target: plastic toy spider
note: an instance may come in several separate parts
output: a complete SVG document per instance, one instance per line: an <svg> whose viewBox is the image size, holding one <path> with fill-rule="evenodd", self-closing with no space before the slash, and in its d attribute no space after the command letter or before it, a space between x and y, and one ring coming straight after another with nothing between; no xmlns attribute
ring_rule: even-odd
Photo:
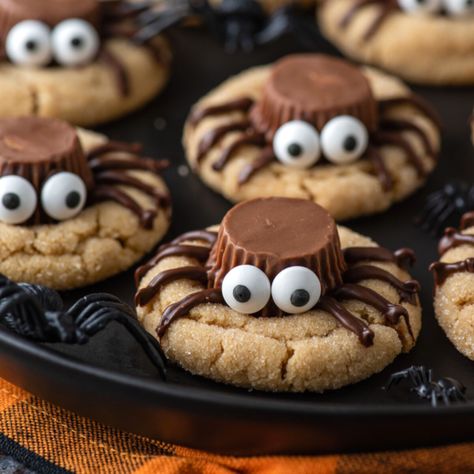
<svg viewBox="0 0 474 474"><path fill-rule="evenodd" d="M415 221L423 230L434 235L439 235L444 228L454 226L466 212L474 210L474 185L468 185L464 183L448 183L439 190L430 194L427 198L422 211Z"/></svg>
<svg viewBox="0 0 474 474"><path fill-rule="evenodd" d="M373 0L355 0L352 6L343 17L340 22L340 27L345 28L350 24L359 10L369 5L376 5L381 8L373 21L364 33L364 39L367 40L374 36L387 18L395 12L404 12L408 14L425 15L429 15L444 14L451 17L466 16L474 13L474 3L470 0Z"/></svg>
<svg viewBox="0 0 474 474"><path fill-rule="evenodd" d="M391 262L404 267L414 262L414 253L409 249L402 249L394 253L381 247L352 247L341 250L335 222L326 211L311 201L280 198L270 198L243 202L229 211L222 222L219 234L211 231L197 231L184 234L167 245L161 246L153 259L136 272L137 283L164 258L171 256L185 256L196 260L199 264L161 271L136 294L136 302L140 307L149 304L164 285L179 279L187 279L205 284L208 288L191 294L165 309L157 332L161 338L174 320L189 313L192 308L204 303L223 303L237 312L258 317L274 317L304 313L314 308L328 312L344 327L356 334L363 346L373 345L374 334L366 322L349 312L340 302L346 300L356 300L372 306L381 312L387 325L394 327L403 322L412 336L407 308L399 304L393 304L372 289L358 284L364 280L380 280L392 286L399 295L399 301L417 305L418 282L412 280L403 282L387 271L368 262ZM195 241L199 244L187 243Z"/></svg>
<svg viewBox="0 0 474 474"><path fill-rule="evenodd" d="M152 51L158 62L164 61L159 47L152 42L155 36L148 34L145 41L141 35L144 24L140 22L141 15L154 9L156 4L153 0L136 3L120 0L105 1L97 0L49 0L45 2L34 0L1 0L0 5L0 59L7 60L19 66L44 67L55 65L61 67L80 67L98 60L104 61L116 75L119 89L125 96L129 91L129 86L127 73L120 60L105 44L108 38L121 37L146 45Z"/></svg>
<svg viewBox="0 0 474 474"><path fill-rule="evenodd" d="M460 382L452 378L442 378L436 381L432 381L432 370L422 366L412 366L404 370L395 373L391 375L387 384L384 389L389 391L392 386L397 384L403 380L408 380L412 386L410 390L415 393L420 399L429 400L432 406L436 407L440 401L446 405L450 405L453 402L466 402L465 394L466 390L465 386Z"/></svg>
<svg viewBox="0 0 474 474"><path fill-rule="evenodd" d="M162 3L162 8L154 12L147 12L140 16L144 22L148 22L148 26L141 31L136 37L141 41L146 41L189 18L196 17L200 18L206 26L225 46L226 50L233 53L237 50L250 51L257 45L269 42L286 33L293 33L302 41L309 44L314 44L316 33L313 18L309 19L300 8L294 5L282 7L269 16L267 16L258 2L254 0L224 0L216 6L211 5L208 0L170 0Z"/></svg>
<svg viewBox="0 0 474 474"><path fill-rule="evenodd" d="M0 274L0 321L11 330L20 335L39 342L77 344L85 344L96 334L105 328L109 323L114 322L121 324L135 339L141 346L151 361L158 369L161 376L165 377L166 372L164 360L159 343L146 332L138 323L134 311L127 305L114 296L106 294L91 294L80 299L68 310L64 310L62 297L55 291L39 285L19 284L13 282L4 276Z"/></svg>
<svg viewBox="0 0 474 474"><path fill-rule="evenodd" d="M241 170L238 181L241 186L261 169L276 161L289 168L306 169L326 164L339 166L348 165L362 159L369 160L385 191L392 189L394 185L392 177L380 151L382 147L391 146L402 150L421 179L429 172L421 154L425 154L435 161L437 153L434 145L426 129L413 121L395 117L392 110L398 106L411 106L439 127L439 122L431 108L415 95L404 95L378 100L374 97L369 81L360 70L346 61L322 55L306 54L285 57L274 65L271 73L263 86L263 96L257 100L250 96L239 98L205 107L196 107L189 117L189 127L197 127L203 119L239 112L245 114L243 118L218 126L205 134L198 145L196 156L192 158L193 164L198 167L208 152L232 133L241 132L235 140L224 148L220 156L211 166L217 172L222 171L237 154L241 147L254 146L261 149L260 156ZM417 152L411 141L403 135L409 130L419 138L423 146L423 153Z"/></svg>
<svg viewBox="0 0 474 474"><path fill-rule="evenodd" d="M0 221L7 224L20 225L44 224L71 219L80 213L86 206L102 201L114 201L127 208L138 216L141 225L145 228L152 228L157 211L145 209L127 193L120 189L121 184L136 189L152 197L159 207L167 208L169 204L169 196L161 192L141 179L127 172L144 170L159 174L169 163L139 156L141 146L111 141L96 147L85 154L79 141L76 129L65 122L54 119L34 117L19 117L21 118L0 119Z"/></svg>

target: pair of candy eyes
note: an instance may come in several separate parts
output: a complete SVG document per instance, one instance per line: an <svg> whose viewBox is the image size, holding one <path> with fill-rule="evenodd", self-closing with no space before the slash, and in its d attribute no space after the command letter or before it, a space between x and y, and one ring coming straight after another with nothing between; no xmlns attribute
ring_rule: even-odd
<svg viewBox="0 0 474 474"><path fill-rule="evenodd" d="M300 169L306 169L317 163L323 154L328 161L337 164L349 164L360 158L367 148L369 140L369 134L363 123L355 117L345 115L333 118L325 125L320 134L312 125L304 121L296 120L285 123L276 132L273 139L273 150L277 159L287 166Z"/></svg>
<svg viewBox="0 0 474 474"><path fill-rule="evenodd" d="M403 11L411 13L416 13L427 14L438 13L443 10L449 15L454 16L461 16L474 13L474 0L398 0L398 4Z"/></svg>
<svg viewBox="0 0 474 474"><path fill-rule="evenodd" d="M6 55L12 63L25 66L39 67L48 65L54 58L58 64L65 66L79 66L90 61L97 55L100 45L100 40L97 32L91 24L81 19L69 19L60 23L52 30L43 22L35 20L25 20L15 25L9 32L6 39L5 47Z"/></svg>
<svg viewBox="0 0 474 474"><path fill-rule="evenodd" d="M289 267L281 271L274 279L272 283L263 271L253 265L240 265L230 270L226 275L222 283L222 293L224 300L229 307L241 313L248 314L256 313L266 306L271 297L278 308L287 314L299 314L310 310L317 304L321 295L321 282L315 273L306 267L298 266Z"/></svg>
<svg viewBox="0 0 474 474"><path fill-rule="evenodd" d="M86 186L81 178L73 173L61 172L50 177L44 184L41 190L40 197L42 209L50 217L59 221L71 218L78 214L84 207L87 196ZM37 208L38 198L36 191L30 182L22 177L14 175L0 177L0 221L9 224L20 224L29 220Z"/></svg>

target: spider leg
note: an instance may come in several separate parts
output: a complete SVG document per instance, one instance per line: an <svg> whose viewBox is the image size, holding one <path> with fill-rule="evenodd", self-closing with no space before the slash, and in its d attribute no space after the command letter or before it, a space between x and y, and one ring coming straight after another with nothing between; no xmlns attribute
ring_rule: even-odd
<svg viewBox="0 0 474 474"><path fill-rule="evenodd" d="M271 146L264 149L261 154L257 159L252 162L247 164L241 171L239 175L238 182L239 185L242 185L249 181L252 176L260 170L270 164L275 158L274 152Z"/></svg>
<svg viewBox="0 0 474 474"><path fill-rule="evenodd" d="M386 384L383 388L386 390L390 390L393 385L397 385L400 381L408 379L409 375L409 369L405 370L393 373L389 378Z"/></svg>
<svg viewBox="0 0 474 474"><path fill-rule="evenodd" d="M219 159L214 163L213 162L212 168L216 171L222 170L231 158L238 148L245 145L253 145L259 147L265 146L265 136L260 133L252 133L247 135L243 135L225 149L222 153Z"/></svg>
<svg viewBox="0 0 474 474"><path fill-rule="evenodd" d="M439 393L436 392L438 391L434 389L431 394L431 406L435 408L438 406L438 399ZM449 403L450 402L446 403L449 404Z"/></svg>
<svg viewBox="0 0 474 474"><path fill-rule="evenodd" d="M99 55L99 59L111 69L117 81L118 88L122 96L125 97L129 96L130 92L130 82L127 70L126 69L119 58L112 52L105 48L101 48Z"/></svg>
<svg viewBox="0 0 474 474"><path fill-rule="evenodd" d="M390 173L385 165L384 161L378 149L370 145L367 151L367 155L381 183L384 190L387 191L393 188L393 179Z"/></svg>

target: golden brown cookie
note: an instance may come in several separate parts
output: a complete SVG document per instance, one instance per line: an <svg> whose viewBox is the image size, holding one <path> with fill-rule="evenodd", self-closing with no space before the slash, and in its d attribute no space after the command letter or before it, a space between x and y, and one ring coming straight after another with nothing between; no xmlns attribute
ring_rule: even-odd
<svg viewBox="0 0 474 474"><path fill-rule="evenodd" d="M474 84L474 4L468 0L427 0L422 2L414 0L375 0L371 1L349 0L331 0L322 2L318 12L319 25L325 36L347 55L357 60L381 67L412 82L439 85Z"/></svg>
<svg viewBox="0 0 474 474"><path fill-rule="evenodd" d="M232 201L269 196L285 196L311 199L328 209L336 219L343 219L382 211L411 194L423 184L435 165L439 147L440 134L435 115L429 107L398 80L371 69L360 70L348 62L323 55L308 54L288 56L273 65L250 69L226 81L196 104L185 125L184 144L188 160L195 172L212 188Z"/></svg>
<svg viewBox="0 0 474 474"><path fill-rule="evenodd" d="M445 233L439 244L440 261L431 265L435 280L435 296L434 300L435 312L438 321L448 337L458 350L470 359L474 360L474 211L464 215L459 230L452 228L446 229Z"/></svg>
<svg viewBox="0 0 474 474"><path fill-rule="evenodd" d="M161 338L161 344L168 358L192 373L237 386L270 391L323 391L354 383L382 370L400 353L409 351L414 345L421 326L421 310L418 298L419 284L410 280L405 268L415 256L408 248L394 253L377 245L372 241L343 227L337 227L327 211L308 200L281 198L266 198L241 203L228 212L219 227L188 233L161 247L153 259L137 271L139 290L136 296L139 320L151 334Z"/></svg>
<svg viewBox="0 0 474 474"><path fill-rule="evenodd" d="M58 289L69 289L94 283L127 269L153 248L167 231L170 219L170 206L168 190L158 173L166 163L140 157L140 145L108 141L106 137L89 131L77 130L61 120L35 117L0 119L0 272L12 280L39 284Z"/></svg>
<svg viewBox="0 0 474 474"><path fill-rule="evenodd" d="M33 115L60 118L80 126L91 126L118 118L140 107L153 98L166 84L169 73L171 54L166 41L159 37L141 37L142 27L136 19L144 12L125 0L117 2L54 0L47 2L39 2L35 0L5 0L0 4L0 116Z"/></svg>

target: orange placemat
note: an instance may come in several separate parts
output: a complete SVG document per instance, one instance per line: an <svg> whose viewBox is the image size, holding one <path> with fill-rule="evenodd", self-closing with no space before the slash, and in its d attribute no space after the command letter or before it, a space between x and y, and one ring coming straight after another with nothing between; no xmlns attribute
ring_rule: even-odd
<svg viewBox="0 0 474 474"><path fill-rule="evenodd" d="M105 426L50 404L0 379L0 451L11 456L28 467L41 473L62 473L66 472L100 474L105 473L116 474L195 473L218 474L242 473L261 474L298 474L391 473L474 473L474 444L460 444L431 449L421 449L409 451L368 454L318 456L272 456L243 458L214 455L142 437Z"/></svg>

